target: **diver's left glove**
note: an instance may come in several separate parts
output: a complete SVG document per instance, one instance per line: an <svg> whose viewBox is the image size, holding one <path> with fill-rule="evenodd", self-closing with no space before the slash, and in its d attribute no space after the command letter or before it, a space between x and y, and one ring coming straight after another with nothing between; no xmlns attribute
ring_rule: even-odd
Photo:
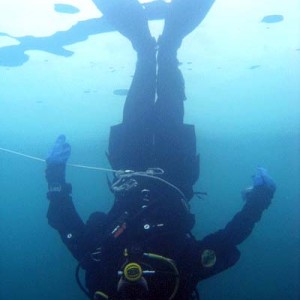
<svg viewBox="0 0 300 300"><path fill-rule="evenodd" d="M66 142L66 138L64 135L60 135L56 140L54 145L49 154L46 160L47 167L45 172L48 185L49 192L58 192L62 191L66 187L65 176L66 164L69 158L71 153L71 149L70 145Z"/></svg>

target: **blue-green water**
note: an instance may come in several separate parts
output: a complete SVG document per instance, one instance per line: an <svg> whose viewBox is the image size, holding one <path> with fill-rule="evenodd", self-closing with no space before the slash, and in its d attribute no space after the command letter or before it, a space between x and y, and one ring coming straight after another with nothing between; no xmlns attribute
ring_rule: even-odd
<svg viewBox="0 0 300 300"><path fill-rule="evenodd" d="M298 300L300 296L300 218L299 213L300 187L300 44L299 1L278 1L229 1L221 0L216 2L206 19L184 42L179 54L182 71L186 81L186 122L196 124L198 147L201 157L201 175L196 189L209 192L205 200L192 200L192 208L197 217L196 236L200 238L223 227L242 206L240 191L251 183L251 176L257 166L265 166L277 184L277 191L272 204L247 240L239 247L243 255L237 265L223 273L200 283L199 288L202 299L247 300ZM110 28L91 20L102 16L90 2L84 1L67 1L72 7L53 5L59 2L37 3L33 0L0 2L0 127L0 147L44 158L58 134L65 133L72 146L71 162L109 168L105 153L108 143L109 127L120 122L124 97L113 92L128 88L134 70L135 56L128 41L115 32L100 33ZM50 300L85 299L74 280L75 261L67 251L56 233L47 224L46 215L48 203L45 195L47 188L44 178L44 163L0 151L0 299ZM113 200L108 190L105 173L69 167L67 174L68 181L72 182L74 203L84 220L95 210L109 210ZM158 36L162 26L161 20L150 23L153 34Z"/></svg>

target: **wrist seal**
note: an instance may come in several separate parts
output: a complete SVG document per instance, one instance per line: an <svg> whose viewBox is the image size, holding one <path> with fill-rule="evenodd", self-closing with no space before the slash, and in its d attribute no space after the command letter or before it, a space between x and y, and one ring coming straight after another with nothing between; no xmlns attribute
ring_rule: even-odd
<svg viewBox="0 0 300 300"><path fill-rule="evenodd" d="M50 183L52 184L48 184L48 190L47 197L49 200L58 199L62 198L67 197L72 193L72 185L68 183L62 183L64 184L58 183Z"/></svg>

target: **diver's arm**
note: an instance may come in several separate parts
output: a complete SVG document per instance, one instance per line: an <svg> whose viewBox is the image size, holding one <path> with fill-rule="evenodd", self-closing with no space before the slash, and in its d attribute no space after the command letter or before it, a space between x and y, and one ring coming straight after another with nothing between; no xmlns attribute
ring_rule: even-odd
<svg viewBox="0 0 300 300"><path fill-rule="evenodd" d="M82 258L85 253L84 246L81 241L83 234L85 230L85 226L83 222L77 212L75 208L70 194L72 189L70 184L65 184L61 186L61 191L48 191L47 196L49 202L49 206L47 214L48 224L59 232L62 240L74 257L79 260Z"/></svg>
<svg viewBox="0 0 300 300"><path fill-rule="evenodd" d="M273 192L267 186L263 185L261 186L257 186L255 187L245 195L246 201L241 211L236 214L233 218L220 233L226 241L226 243L236 246L243 242L251 233L255 225L261 218L263 213L269 206L273 197Z"/></svg>
<svg viewBox="0 0 300 300"><path fill-rule="evenodd" d="M233 218L226 226L223 230L221 230L214 234L221 243L233 247L238 245L244 241L251 233L255 225L261 218L264 210L266 210L269 206L273 197L276 188L275 184L272 179L268 175L266 170L262 168L258 168L255 176L253 176L253 186L247 189L243 194L244 199L246 202L243 207L241 211L236 214Z"/></svg>
<svg viewBox="0 0 300 300"><path fill-rule="evenodd" d="M227 224L225 228L207 236L202 241L195 241L196 245L189 247L189 256L193 257L193 272L197 280L203 280L221 272L231 267L236 264L240 257L240 252L237 247L237 245L244 241L249 236L253 229L256 222L260 220L263 212L270 204L272 196L264 187L255 187L248 196L248 199L242 210L235 215L231 221Z"/></svg>
<svg viewBox="0 0 300 300"><path fill-rule="evenodd" d="M267 175L266 170L259 168L254 178L254 186L246 190L244 197L246 202L241 211L237 213L229 223L225 227L225 228L207 236L202 241L196 241L196 246L192 247L191 255L195 257L195 274L198 274L197 277L203 279L207 278L223 271L234 265L239 260L240 254L237 246L245 240L251 233L255 225L261 218L264 211L269 207L275 191L275 185L272 179Z"/></svg>
<svg viewBox="0 0 300 300"><path fill-rule="evenodd" d="M256 173L253 177L253 186L247 189L243 193L243 197L246 202L241 211L236 214L233 218L219 234L226 243L231 245L236 246L243 242L251 233L256 223L260 220L264 210L268 208L270 204L276 189L276 185L267 172L264 168L258 168Z"/></svg>
<svg viewBox="0 0 300 300"><path fill-rule="evenodd" d="M82 242L80 242L82 235L85 229L85 226L78 214L73 204L71 196L72 188L70 184L66 183L65 176L66 165L71 153L71 146L66 142L66 138L64 135L60 135L57 139L46 161L47 166L45 174L48 185L48 190L47 197L50 202L47 216L49 224L60 233L62 239L75 258L80 259L84 254L84 246Z"/></svg>

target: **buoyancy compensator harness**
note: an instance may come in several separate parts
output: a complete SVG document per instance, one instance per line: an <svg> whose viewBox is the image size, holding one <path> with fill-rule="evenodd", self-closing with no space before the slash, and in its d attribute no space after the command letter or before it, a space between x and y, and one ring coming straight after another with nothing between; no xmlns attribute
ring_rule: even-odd
<svg viewBox="0 0 300 300"><path fill-rule="evenodd" d="M111 211L112 215L116 210L117 216L121 215L121 225L119 221L117 227L113 229L114 236L119 235L127 226L131 234L140 234L144 238L149 237L151 232L155 233L160 232L170 233L179 231L189 233L194 225L194 215L190 213L188 201L179 188L162 178L164 171L159 168L151 168L144 172L135 172L130 170L117 172L114 183L109 186L115 197L115 204Z"/></svg>
<svg viewBox="0 0 300 300"><path fill-rule="evenodd" d="M106 246L117 241L122 237L124 232L128 232L131 237L136 235L138 240L146 241L161 234L166 235L171 232L180 232L189 233L194 225L194 216L190 213L187 199L183 193L175 186L162 178L163 170L158 168L153 168L143 172L136 172L128 170L116 172L114 182L109 186L115 197L115 203L111 211L116 207L118 217L112 219L112 224L109 224L107 232L93 253L87 253L85 257L96 262L101 260L101 255ZM124 248L124 258L123 263L118 270L119 280L117 288L118 299L147 299L147 295L149 287L148 280L151 283L153 277L162 275L167 276L169 281L173 282L173 287L165 299L174 299L179 285L179 274L175 263L172 259L152 253L144 253L141 247L136 246L129 248ZM102 291L96 291L92 298L89 292L83 286L80 281L79 274L81 263L79 263L76 270L76 280L80 287L90 299L115 299L110 297ZM156 265L163 265L162 269L158 270Z"/></svg>

